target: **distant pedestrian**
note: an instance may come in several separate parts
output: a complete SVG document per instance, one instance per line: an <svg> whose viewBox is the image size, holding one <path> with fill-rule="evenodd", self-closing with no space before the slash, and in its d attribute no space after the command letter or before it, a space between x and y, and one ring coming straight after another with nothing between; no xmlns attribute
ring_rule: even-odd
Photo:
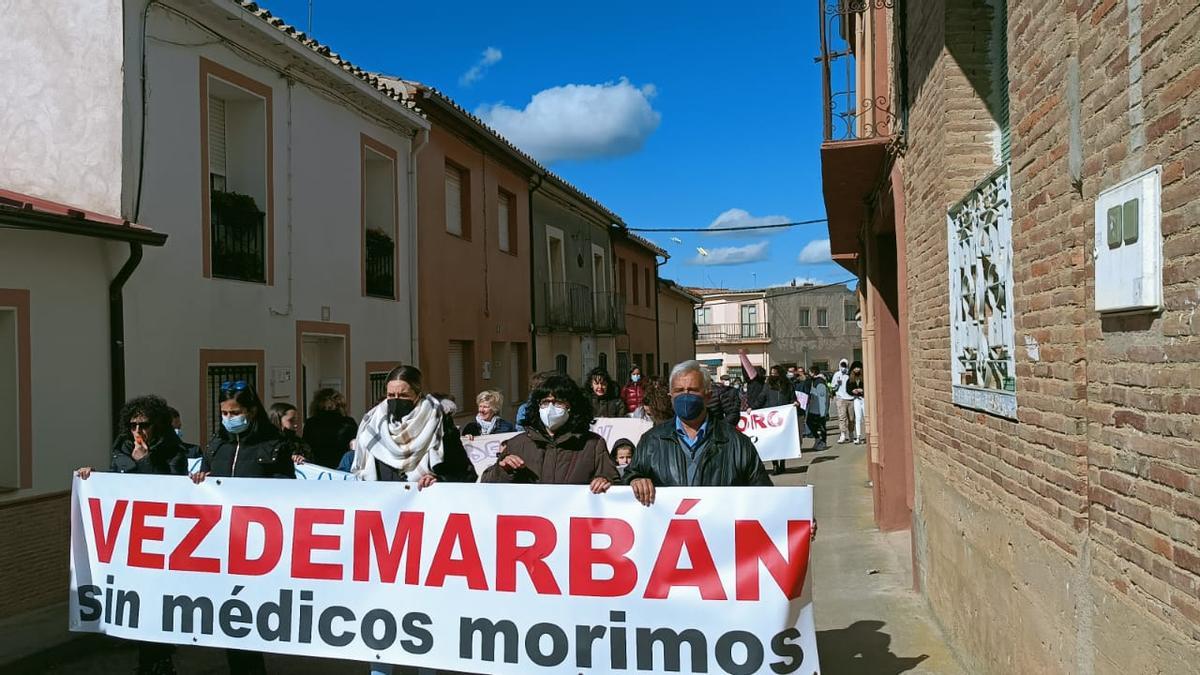
<svg viewBox="0 0 1200 675"><path fill-rule="evenodd" d="M321 466L328 467L336 467L343 456L349 449L350 442L355 436L358 426L355 420L347 415L347 407L343 395L335 389L324 388L317 391L310 406L309 417L303 424L303 439L312 448L312 461Z"/></svg>
<svg viewBox="0 0 1200 675"><path fill-rule="evenodd" d="M437 482L475 482L476 474L463 446L460 435L444 405L446 401L423 392L421 371L413 366L397 366L386 377L386 399L367 413L358 429L352 470L362 481L415 482L420 490Z"/></svg>
<svg viewBox="0 0 1200 675"><path fill-rule="evenodd" d="M531 391L541 387L547 378L560 374L556 371L543 371L533 373L530 377L529 386ZM514 421L518 431L523 431L523 421L526 417L529 401L527 400L522 402L517 411Z"/></svg>
<svg viewBox="0 0 1200 675"><path fill-rule="evenodd" d="M673 418L648 430L640 439L626 477L637 499L647 507L654 502L656 487L695 486L768 486L772 483L751 440L729 425L713 422L707 418L706 400L711 396L711 381L707 371L695 359L679 363L672 369L669 381L674 413Z"/></svg>
<svg viewBox="0 0 1200 675"><path fill-rule="evenodd" d="M863 367L860 362L856 361L851 364L849 377L845 387L852 396L854 433L854 443L859 444L865 443L865 386L863 374Z"/></svg>
<svg viewBox="0 0 1200 675"><path fill-rule="evenodd" d="M469 439L476 436L515 432L516 428L513 423L502 418L500 414L503 408L504 400L503 395L497 390L486 390L479 393L476 398L477 413L475 419L464 425L461 431L462 436Z"/></svg>
<svg viewBox="0 0 1200 675"><path fill-rule="evenodd" d="M642 404L642 400L644 396L644 385L641 381L642 377L640 367L634 366L631 370L626 384L621 391L621 398L624 402L627 414L635 412Z"/></svg>
<svg viewBox="0 0 1200 675"><path fill-rule="evenodd" d="M794 405L795 401L793 389L779 366L772 366L766 383L765 394L765 408ZM786 460L772 460L775 476L784 473Z"/></svg>
<svg viewBox="0 0 1200 675"><path fill-rule="evenodd" d="M853 408L853 398L846 386L849 379L849 362L843 358L839 363L839 368L833 375L830 385L834 398L838 417L839 433L838 443L847 443L851 441Z"/></svg>
<svg viewBox="0 0 1200 675"><path fill-rule="evenodd" d="M580 387L566 375L555 375L531 392L530 400L538 407L527 411L527 417L522 421L525 432L509 439L497 462L483 473L481 483L502 483L589 485L592 493L605 493L619 478L619 473L603 438L589 429L594 417L590 402Z"/></svg>
<svg viewBox="0 0 1200 675"><path fill-rule="evenodd" d="M200 457L202 453L199 445L187 442L184 437L181 415L176 408L168 406L168 411L171 416L171 426L176 434L182 442L186 450L187 458L192 459Z"/></svg>
<svg viewBox="0 0 1200 675"><path fill-rule="evenodd" d="M746 378L745 395L745 409L759 409L766 406L766 373L763 368L755 366L751 361L745 348L738 350L740 360Z"/></svg>
<svg viewBox="0 0 1200 675"><path fill-rule="evenodd" d="M829 403L830 391L824 375L815 366L809 369L809 391L808 406L806 410L806 424L814 440L813 450L818 451L827 449L827 424L829 409Z"/></svg>
<svg viewBox="0 0 1200 675"><path fill-rule="evenodd" d="M312 459L312 449L301 437L302 427L299 412L295 406L286 402L278 402L271 405L268 416L274 426L279 429L286 445L288 453L296 464L302 464Z"/></svg>
<svg viewBox="0 0 1200 675"><path fill-rule="evenodd" d="M605 368L598 367L590 371L585 380L584 387L593 408L594 415L598 418L607 418L622 417L627 414L624 403L620 397L617 386Z"/></svg>

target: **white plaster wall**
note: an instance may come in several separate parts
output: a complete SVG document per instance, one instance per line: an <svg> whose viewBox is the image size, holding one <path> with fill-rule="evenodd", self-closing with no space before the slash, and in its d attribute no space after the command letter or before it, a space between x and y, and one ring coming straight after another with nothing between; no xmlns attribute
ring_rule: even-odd
<svg viewBox="0 0 1200 675"><path fill-rule="evenodd" d="M72 1L68 0L0 0L0 187L80 207L109 215L121 215L122 163L122 70L123 54L122 3L115 0Z"/></svg>
<svg viewBox="0 0 1200 675"><path fill-rule="evenodd" d="M183 412L186 427L198 428L200 349L264 349L267 380L272 367L296 367L296 321L320 321L322 307L329 307L331 321L351 324L349 395L354 416L363 413L365 361L412 361L412 302L405 263L411 231L408 182L410 139L316 93L300 80L292 87L290 113L288 85L279 73L213 42L212 37L166 12L151 11L148 68L147 173L142 199L142 222L170 236L164 249L150 251L126 291L126 329L129 352L151 367L127 374L130 395L149 390L161 393ZM199 59L201 55L273 88L274 285L204 278L202 266L202 189L200 143ZM363 132L395 148L399 156L397 171L400 301L361 297L360 136ZM199 47L170 44L175 43L209 43ZM292 278L289 309L289 274Z"/></svg>
<svg viewBox="0 0 1200 675"><path fill-rule="evenodd" d="M109 260L124 255L120 245L80 236L0 228L0 288L29 289L30 295L32 448L33 452L33 488L0 493L0 502L70 488L71 471L84 464L108 468L111 439L107 288L111 273Z"/></svg>

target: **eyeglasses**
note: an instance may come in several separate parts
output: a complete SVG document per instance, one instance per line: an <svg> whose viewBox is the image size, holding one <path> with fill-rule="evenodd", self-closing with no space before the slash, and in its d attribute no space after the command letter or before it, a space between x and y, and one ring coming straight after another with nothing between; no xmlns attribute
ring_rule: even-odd
<svg viewBox="0 0 1200 675"><path fill-rule="evenodd" d="M151 422L147 421L145 422L129 422L127 427L131 430L143 430L141 429L149 430L152 426Z"/></svg>
<svg viewBox="0 0 1200 675"><path fill-rule="evenodd" d="M220 388L222 392L237 392L245 390L248 386L246 382L242 380L235 381L227 381L222 383Z"/></svg>
<svg viewBox="0 0 1200 675"><path fill-rule="evenodd" d="M539 407L544 409L553 406L558 408L561 410L565 410L569 408L569 404L565 401L549 400L544 400L539 402Z"/></svg>

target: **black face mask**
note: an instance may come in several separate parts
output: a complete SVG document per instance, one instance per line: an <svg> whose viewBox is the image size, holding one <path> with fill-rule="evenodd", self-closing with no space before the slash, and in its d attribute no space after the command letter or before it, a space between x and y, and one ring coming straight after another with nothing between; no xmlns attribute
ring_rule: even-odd
<svg viewBox="0 0 1200 675"><path fill-rule="evenodd" d="M394 398L387 401L389 418L397 421L405 417L415 409L415 402L407 399Z"/></svg>

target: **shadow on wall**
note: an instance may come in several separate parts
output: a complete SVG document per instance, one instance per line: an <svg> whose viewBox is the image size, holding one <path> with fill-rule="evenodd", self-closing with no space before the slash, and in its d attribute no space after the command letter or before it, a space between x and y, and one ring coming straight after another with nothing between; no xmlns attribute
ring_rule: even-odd
<svg viewBox="0 0 1200 675"><path fill-rule="evenodd" d="M898 657L890 651L891 636L881 631L885 624L881 621L862 620L842 629L817 631L818 651L823 672L841 675L895 675L912 670L929 657L925 654L913 657Z"/></svg>

